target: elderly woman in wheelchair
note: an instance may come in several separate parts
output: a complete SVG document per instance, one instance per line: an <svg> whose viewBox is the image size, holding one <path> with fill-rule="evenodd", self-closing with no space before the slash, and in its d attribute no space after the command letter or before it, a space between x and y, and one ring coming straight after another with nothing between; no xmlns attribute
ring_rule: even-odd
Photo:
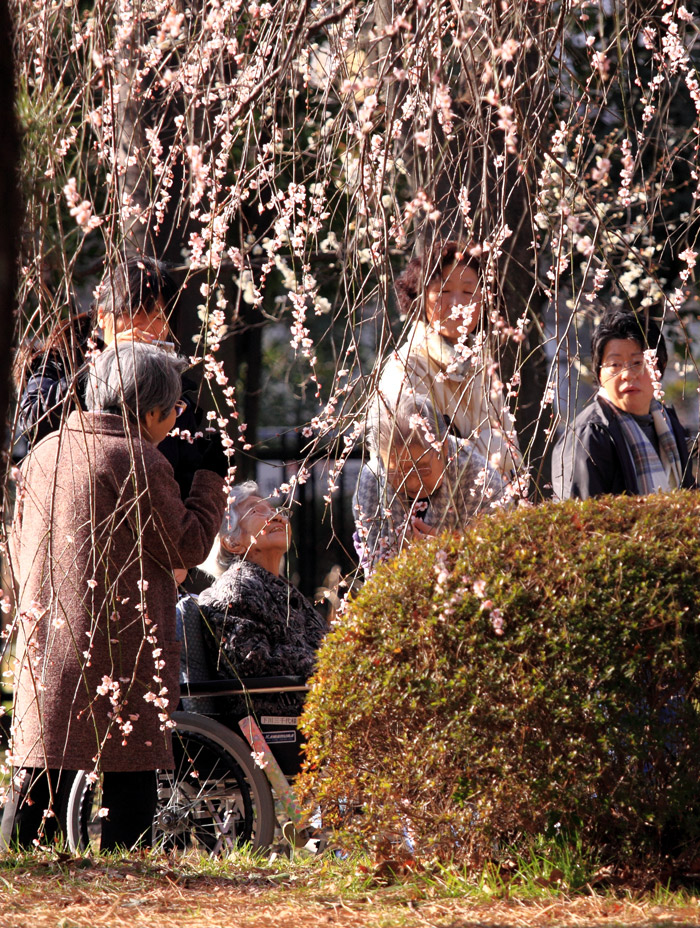
<svg viewBox="0 0 700 928"><path fill-rule="evenodd" d="M177 621L182 644L181 665L184 710L209 717L236 731L242 719L252 715L264 739L263 750L271 752L261 760L279 801L286 786L283 779L297 774L300 762L300 737L296 726L303 704L305 684L313 671L316 651L326 631L326 622L309 601L282 576L281 568L291 540L288 516L261 496L257 483L250 481L233 487L218 537L202 569L217 579L197 597L189 595L178 602ZM294 798L288 793L287 811L294 815ZM278 763L283 781L270 768ZM244 723L241 728L251 737Z"/></svg>
<svg viewBox="0 0 700 928"><path fill-rule="evenodd" d="M281 574L281 564L291 542L288 518L262 498L255 482L234 486L218 537L203 568L219 576L197 597L187 596L177 604L178 634L181 640L181 711L173 713L175 769L158 771L158 805L154 822L154 844L166 850L197 849L211 855L222 855L249 841L254 848L271 845L279 822L288 838L284 819L302 827L286 777L293 777L299 769L300 743L296 724L317 650L326 630L326 621ZM101 798L85 773L79 773L72 791L68 816L68 841L75 849L91 843ZM246 717L253 717L265 740L261 757L258 743L251 747Z"/></svg>
<svg viewBox="0 0 700 928"><path fill-rule="evenodd" d="M286 514L261 497L257 484L251 481L233 487L219 535L203 569L217 577L199 596L187 596L178 604L178 621L183 645L181 664L183 681L272 677L291 675L307 680L313 671L316 651L326 631L326 622L308 600L281 575L281 565L291 540L289 521ZM304 697L300 694L278 693L256 698L253 708L258 716L296 716L301 710ZM186 706L201 712L241 716L249 714L252 707L245 696L228 697L219 711L211 700L203 706L186 702Z"/></svg>

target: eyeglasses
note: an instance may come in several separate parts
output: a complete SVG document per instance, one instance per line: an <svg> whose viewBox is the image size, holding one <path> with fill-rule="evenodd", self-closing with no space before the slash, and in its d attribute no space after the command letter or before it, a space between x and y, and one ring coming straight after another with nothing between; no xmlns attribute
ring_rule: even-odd
<svg viewBox="0 0 700 928"><path fill-rule="evenodd" d="M435 460L436 452L434 448L430 447L421 450L419 455L415 457L405 450L401 455L397 455L393 450L390 452L389 459L385 466L388 475L393 476L402 476L413 471L422 476L427 476L431 474L435 465Z"/></svg>
<svg viewBox="0 0 700 928"><path fill-rule="evenodd" d="M600 368L607 370L613 376L619 375L623 370L627 370L636 375L641 374L647 363L642 359L633 361L627 362L611 362L602 364Z"/></svg>
<svg viewBox="0 0 700 928"><path fill-rule="evenodd" d="M178 419L187 408L187 404L185 400L177 401L173 408L174 408L176 417Z"/></svg>
<svg viewBox="0 0 700 928"><path fill-rule="evenodd" d="M286 506L276 506L266 499L262 499L248 507L242 517L252 514L255 514L272 519L278 516L286 517L288 520L291 516L291 508Z"/></svg>
<svg viewBox="0 0 700 928"><path fill-rule="evenodd" d="M433 472L435 462L431 461L403 462L399 465L390 466L387 470L387 474L390 479L398 478L403 479L414 473L421 477L429 477Z"/></svg>

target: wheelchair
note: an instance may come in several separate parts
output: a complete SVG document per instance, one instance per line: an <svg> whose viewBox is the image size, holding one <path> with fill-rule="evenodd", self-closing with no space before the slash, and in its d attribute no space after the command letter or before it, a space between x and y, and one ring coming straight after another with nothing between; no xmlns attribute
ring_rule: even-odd
<svg viewBox="0 0 700 928"><path fill-rule="evenodd" d="M154 848L167 852L196 849L212 857L222 856L245 844L256 850L272 846L278 823L272 784L265 770L254 760L252 747L233 728L216 718L190 711L175 711L172 716L175 726L173 733L174 770L157 770L157 802L152 838ZM99 832L100 787L86 771L80 771L74 780L69 797L66 826L67 840L72 851L80 851L96 845ZM189 703L242 694L254 705L258 695L308 691L304 681L296 676L205 681L181 684L181 698ZM299 767L296 727L263 717L259 721L263 736L284 777L292 779Z"/></svg>
<svg viewBox="0 0 700 928"><path fill-rule="evenodd" d="M245 844L255 850L272 846L278 828L289 841L303 842L310 832L295 829L303 823L296 811L289 783L298 771L300 763L300 740L294 716L265 715L256 711L256 701L265 696L307 692L306 680L294 676L232 679L211 679L198 624L183 622L180 614L178 624L183 647L180 699L182 708L172 714L175 769L157 771L157 807L153 822L152 847L167 852L197 850L211 857L223 856ZM97 846L100 829L100 783L83 770L77 774L70 791L66 820L66 836L72 852ZM227 717L225 699L242 696L250 710L248 716ZM265 743L258 742L255 762L253 746L236 730L244 718L252 719L256 725L242 724L247 732L254 727Z"/></svg>

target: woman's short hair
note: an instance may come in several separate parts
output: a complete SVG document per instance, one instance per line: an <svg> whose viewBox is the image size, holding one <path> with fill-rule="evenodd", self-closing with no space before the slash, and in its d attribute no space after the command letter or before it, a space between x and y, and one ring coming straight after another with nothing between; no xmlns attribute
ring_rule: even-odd
<svg viewBox="0 0 700 928"><path fill-rule="evenodd" d="M134 256L107 270L98 288L93 306L93 320L96 324L99 313L113 314L115 319L124 316L130 317L140 311L153 313L162 299L166 312L171 310L178 291L176 284L163 263L146 256Z"/></svg>
<svg viewBox="0 0 700 928"><path fill-rule="evenodd" d="M469 253L466 245L454 240L436 240L427 252L411 259L404 270L396 280L394 285L401 313L407 316L414 308L422 293L433 280L442 276L445 271L457 263L473 268L478 276L480 269L480 260Z"/></svg>
<svg viewBox="0 0 700 928"><path fill-rule="evenodd" d="M393 446L401 447L416 444L427 450L437 442L442 441L447 433L448 425L444 418L437 414L431 401L425 396L406 388L401 393L396 402L390 402L379 390L372 399L367 418L366 438L371 453L385 460Z"/></svg>
<svg viewBox="0 0 700 928"><path fill-rule="evenodd" d="M221 539L226 539L231 543L235 543L240 539L241 531L241 508L244 502L252 496L261 496L258 484L251 480L232 486L229 491L227 510L223 518L219 533L207 558L200 566L201 570L213 577L219 576L239 557L221 544Z"/></svg>
<svg viewBox="0 0 700 928"><path fill-rule="evenodd" d="M94 359L89 372L86 394L87 408L91 410L111 412L141 419L148 413L157 410L167 413L175 406L182 393L182 373L187 365L186 360L152 345L136 341L120 342L102 352Z"/></svg>
<svg viewBox="0 0 700 928"><path fill-rule="evenodd" d="M592 356L592 364L596 379L600 384L600 373L606 346L613 339L632 339L638 342L643 350L656 349L656 359L659 372L663 377L668 361L668 353L664 337L658 325L652 320L644 320L634 313L627 311L617 311L605 315L593 334L591 346Z"/></svg>

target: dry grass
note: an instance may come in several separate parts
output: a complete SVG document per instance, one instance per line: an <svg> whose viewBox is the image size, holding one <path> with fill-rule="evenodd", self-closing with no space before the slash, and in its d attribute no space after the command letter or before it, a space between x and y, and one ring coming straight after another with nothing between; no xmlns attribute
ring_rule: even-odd
<svg viewBox="0 0 700 928"><path fill-rule="evenodd" d="M353 875L318 861L306 867L264 865L246 860L215 865L209 874L194 866L148 857L101 861L59 855L58 859L9 858L0 865L0 925L4 928L137 928L234 928L295 928L299 925L384 928L388 926L459 928L486 926L597 926L700 925L700 905L695 897L655 893L643 896L590 894L571 898L553 893L541 899L512 898L489 901L484 894L456 893L442 885L411 878L387 886L370 879L352 884Z"/></svg>

